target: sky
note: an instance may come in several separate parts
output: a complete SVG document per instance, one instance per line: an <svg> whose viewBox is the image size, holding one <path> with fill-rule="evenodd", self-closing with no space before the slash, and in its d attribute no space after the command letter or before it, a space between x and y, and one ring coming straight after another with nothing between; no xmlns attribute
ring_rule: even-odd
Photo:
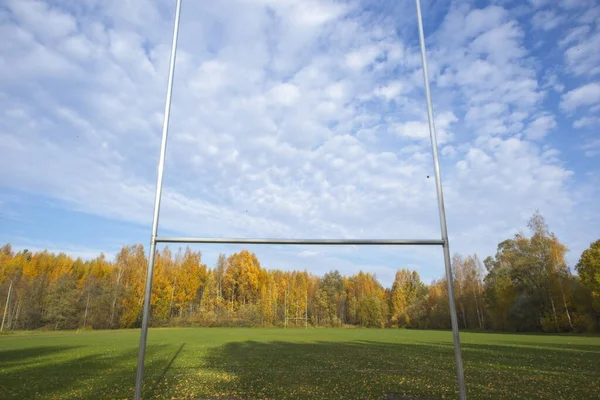
<svg viewBox="0 0 600 400"><path fill-rule="evenodd" d="M159 236L229 237L438 239L440 231L414 1L254 0L211 1L183 0L159 230ZM4 0L0 5L0 241L19 249L62 251L88 260L103 252L112 258L124 244L149 244L175 6L175 0ZM567 261L573 267L582 251L600 236L600 5L594 0L422 0L422 7L451 253L493 255L499 242L524 229L530 216L538 209L569 250ZM443 256L439 247L390 247L250 246L265 268L298 269L321 275L333 268L350 275L360 270L374 273L388 287L397 268L415 269L425 281L443 276ZM220 251L230 255L242 246L202 245L203 261L212 267Z"/></svg>

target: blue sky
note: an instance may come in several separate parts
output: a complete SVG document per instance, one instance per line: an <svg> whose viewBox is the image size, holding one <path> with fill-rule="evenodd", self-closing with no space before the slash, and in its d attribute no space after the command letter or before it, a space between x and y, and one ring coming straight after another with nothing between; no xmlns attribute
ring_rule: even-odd
<svg viewBox="0 0 600 400"><path fill-rule="evenodd" d="M184 0L168 147L160 233L187 236L363 238L438 238L439 230L432 166L413 1L249 0L222 2ZM174 7L174 0L112 0L58 1L6 0L0 7L0 227L0 242L11 242L16 248L51 249L89 258L101 252L114 256L122 244L149 243ZM572 266L583 249L600 237L599 197L600 169L600 6L591 0L470 1L462 0L422 1L452 253L477 253L481 258L494 253L497 243L519 231L537 208L570 250L567 258ZM444 274L439 248L252 247L266 268L306 269L319 275L334 268L349 274L362 269L376 273L384 284L389 284L397 267L414 268L428 281ZM200 246L207 264L213 265L219 252L239 251L239 246Z"/></svg>

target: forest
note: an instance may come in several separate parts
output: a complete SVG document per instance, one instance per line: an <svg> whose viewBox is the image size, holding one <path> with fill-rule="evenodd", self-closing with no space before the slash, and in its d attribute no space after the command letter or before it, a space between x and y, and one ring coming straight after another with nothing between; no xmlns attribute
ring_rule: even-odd
<svg viewBox="0 0 600 400"><path fill-rule="evenodd" d="M176 252L166 248L157 251L152 294L151 326L305 327L358 327L440 329L450 328L447 281L443 278L429 283L423 282L416 271L398 269L392 288L385 288L368 271L345 277L335 269L321 277L305 271L289 271L262 267L256 255L246 250L230 255L220 254L216 265L210 267L202 263L202 254L187 248ZM529 221L528 234L520 233L499 243L496 254L482 260L476 255L453 255L452 262L456 306L460 329L518 332L536 331L551 332L600 332L600 239L583 252L573 272L564 260L567 249L549 229L542 215L536 212ZM112 261L102 254L92 260L75 259L63 253L14 251L9 243L0 248L0 310L3 314L2 330L59 329L105 329L140 327L148 256L143 245L124 246Z"/></svg>

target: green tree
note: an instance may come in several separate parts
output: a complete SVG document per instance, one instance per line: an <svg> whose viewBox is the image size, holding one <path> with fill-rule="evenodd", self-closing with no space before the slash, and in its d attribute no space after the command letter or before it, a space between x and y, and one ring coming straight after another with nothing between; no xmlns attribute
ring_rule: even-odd
<svg viewBox="0 0 600 400"><path fill-rule="evenodd" d="M486 285L486 297L488 308L493 316L495 327L502 326L506 329L522 331L542 329L548 331L568 330L570 317L564 289L569 275L565 259L566 248L548 228L542 215L538 211L531 217L528 226L533 234L528 238L522 233L500 243L495 257L486 259L488 274L485 279Z"/></svg>
<svg viewBox="0 0 600 400"><path fill-rule="evenodd" d="M374 275L360 271L357 275L350 277L345 285L348 301L348 321L353 324L368 327L383 327L387 323L389 311L385 291Z"/></svg>
<svg viewBox="0 0 600 400"><path fill-rule="evenodd" d="M345 296L345 290L344 281L339 271L335 270L324 275L319 282L319 288L317 294L317 300L319 307L319 323L332 326L340 326L343 322L343 308Z"/></svg>
<svg viewBox="0 0 600 400"><path fill-rule="evenodd" d="M46 306L44 319L47 324L55 329L71 329L76 327L78 321L76 317L78 309L78 304L75 300L78 298L77 293L76 281L71 274L64 274L51 284L46 294L45 303Z"/></svg>
<svg viewBox="0 0 600 400"><path fill-rule="evenodd" d="M591 291L593 298L595 311L600 313L600 239L590 244L589 248L583 251L578 262L575 267L582 284Z"/></svg>

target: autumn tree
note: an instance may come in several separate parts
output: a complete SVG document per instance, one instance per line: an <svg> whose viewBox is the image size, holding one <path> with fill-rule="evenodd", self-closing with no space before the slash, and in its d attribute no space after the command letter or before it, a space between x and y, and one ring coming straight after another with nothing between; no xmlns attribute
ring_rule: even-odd
<svg viewBox="0 0 600 400"><path fill-rule="evenodd" d="M167 324L172 314L172 308L174 296L174 292L177 285L177 276L178 269L177 264L178 260L174 260L171 252L167 245L162 251L157 250L155 257L154 274L151 301L151 314L153 325L163 325Z"/></svg>
<svg viewBox="0 0 600 400"><path fill-rule="evenodd" d="M259 295L258 287L260 271L260 265L255 255L246 250L230 255L227 261L227 265L223 273L223 291L231 303L230 311L234 311L241 306L254 301Z"/></svg>
<svg viewBox="0 0 600 400"><path fill-rule="evenodd" d="M425 309L426 313L424 317L417 323L416 327L421 328L446 329L450 329L450 322L449 301L447 280L445 278L432 282L429 286L425 301Z"/></svg>
<svg viewBox="0 0 600 400"><path fill-rule="evenodd" d="M483 329L484 325L484 318L482 293L483 289L482 285L483 271L483 266L477 255L469 256L465 258L457 254L452 259L452 266L454 281L456 306L459 322L462 322L463 327L467 329Z"/></svg>
<svg viewBox="0 0 600 400"><path fill-rule="evenodd" d="M199 252L193 252L188 248L182 256L178 256L181 260L178 265L178 269L175 273L174 281L174 285L172 297L174 297L174 305L176 308L179 316L183 316L187 312L189 317L193 317L194 309L194 304L198 302L202 297L202 292L206 284L207 278L207 266L201 262L203 255Z"/></svg>
<svg viewBox="0 0 600 400"><path fill-rule="evenodd" d="M422 313L422 302L426 293L425 285L421 281L419 275L416 271L410 271L406 269L402 269L396 272L395 279L393 283L390 295L390 308L391 314L390 323L394 326L398 326L403 327L410 326L417 321Z"/></svg>
<svg viewBox="0 0 600 400"><path fill-rule="evenodd" d="M124 327L131 327L138 326L141 322L141 313L142 309L147 265L147 260L143 245L132 245L134 246L123 247L116 257L115 266L112 278L112 290L113 294L111 306L110 323L111 327L119 326Z"/></svg>

